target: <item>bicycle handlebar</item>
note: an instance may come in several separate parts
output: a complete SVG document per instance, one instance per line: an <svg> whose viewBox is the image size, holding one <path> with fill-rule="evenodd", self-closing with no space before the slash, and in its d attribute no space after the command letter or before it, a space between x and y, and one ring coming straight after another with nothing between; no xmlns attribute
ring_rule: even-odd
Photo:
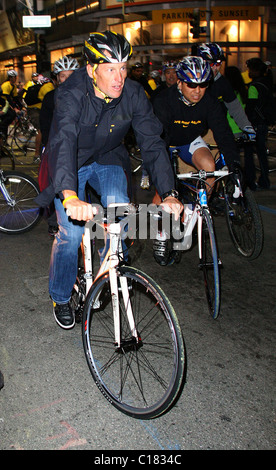
<svg viewBox="0 0 276 470"><path fill-rule="evenodd" d="M114 223L118 222L123 218L130 215L137 215L139 211L140 206L130 203L112 203L106 208L98 204L91 204L94 216L92 221L97 223L98 222L106 224ZM66 209L66 213L69 218L71 214L70 209ZM115 212L116 208L121 210Z"/></svg>
<svg viewBox="0 0 276 470"><path fill-rule="evenodd" d="M178 173L177 178L182 179L189 179L198 178L204 180L209 177L221 177L228 176L230 173L228 169L224 169L220 170L216 170L212 172L208 172L204 170L200 170L197 173L193 172L179 174Z"/></svg>

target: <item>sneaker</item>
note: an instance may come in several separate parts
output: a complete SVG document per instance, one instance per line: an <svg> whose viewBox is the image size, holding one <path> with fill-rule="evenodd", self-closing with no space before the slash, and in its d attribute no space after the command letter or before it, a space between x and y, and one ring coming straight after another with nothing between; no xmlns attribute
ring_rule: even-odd
<svg viewBox="0 0 276 470"><path fill-rule="evenodd" d="M62 304L58 304L54 302L53 303L53 311L55 319L59 326L65 329L69 329L73 327L75 324L75 320L74 315L69 304L70 303Z"/></svg>
<svg viewBox="0 0 276 470"><path fill-rule="evenodd" d="M140 186L143 189L148 189L150 188L149 177L148 175L144 175L143 177L142 175Z"/></svg>
<svg viewBox="0 0 276 470"><path fill-rule="evenodd" d="M58 232L59 228L58 226L48 225L48 234L52 237L54 237Z"/></svg>

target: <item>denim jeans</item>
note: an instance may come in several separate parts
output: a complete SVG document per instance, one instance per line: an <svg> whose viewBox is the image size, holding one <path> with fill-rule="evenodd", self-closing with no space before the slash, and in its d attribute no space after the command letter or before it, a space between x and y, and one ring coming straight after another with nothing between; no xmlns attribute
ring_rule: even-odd
<svg viewBox="0 0 276 470"><path fill-rule="evenodd" d="M59 227L59 231L55 238L52 249L50 264L49 283L49 292L52 300L58 303L66 303L70 300L72 289L77 277L78 259L78 249L81 243L85 224L69 219L59 198L55 198L55 205ZM120 166L114 165L100 165L95 162L90 165L82 167L78 172L78 196L81 200L85 200L85 186L88 181L90 185L101 197L101 204L105 207L112 202L129 202L127 190L127 180L124 171Z"/></svg>

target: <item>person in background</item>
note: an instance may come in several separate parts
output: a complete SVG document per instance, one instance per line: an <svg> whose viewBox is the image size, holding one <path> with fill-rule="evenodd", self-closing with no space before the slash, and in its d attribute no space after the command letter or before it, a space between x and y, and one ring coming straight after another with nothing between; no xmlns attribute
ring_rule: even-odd
<svg viewBox="0 0 276 470"><path fill-rule="evenodd" d="M2 83L1 86L1 94L9 103L12 109L14 109L15 113L19 113L23 106L21 101L18 95L18 92L16 84L17 76L18 76L17 72L13 69L7 72L7 80Z"/></svg>
<svg viewBox="0 0 276 470"><path fill-rule="evenodd" d="M45 148L47 144L54 112L55 102L55 96L56 88L46 94L43 100L40 112L40 125L42 146ZM53 73L56 78L56 85L57 87L66 81L74 71L79 68L79 62L74 58L65 56L54 62ZM55 236L58 231L58 225L54 205L53 203L49 205L47 218L48 226L48 232L50 236ZM41 165L40 171L43 171L43 165ZM41 161L43 158L43 154L42 152Z"/></svg>
<svg viewBox="0 0 276 470"><path fill-rule="evenodd" d="M31 80L27 81L23 86L22 91L21 89L20 95L22 96L23 100L29 87L31 87L37 84L39 73L35 72L33 72L31 76Z"/></svg>
<svg viewBox="0 0 276 470"><path fill-rule="evenodd" d="M241 139L239 146L243 149L244 153L244 178L246 185L252 190L256 189L255 179L256 181L256 174L254 162L254 145L253 141L243 141L242 139L243 133L227 110L227 118L231 129L234 135L235 139ZM232 87L244 110L246 105L247 99L247 94L248 92L241 73L237 67L233 66L225 67L224 77L228 80Z"/></svg>
<svg viewBox="0 0 276 470"><path fill-rule="evenodd" d="M246 105L246 112L256 131L256 149L261 171L261 173L257 183L257 189L269 189L270 185L268 160L267 153L266 142L268 131L268 126L275 124L275 105L270 77L266 74L267 70L267 66L259 57L248 59L247 64L249 72L249 76L252 80L249 85L248 90L248 97Z"/></svg>
<svg viewBox="0 0 276 470"><path fill-rule="evenodd" d="M151 96L151 102L153 103L154 100L157 95L163 90L170 87L176 83L177 81L176 68L177 62L169 60L169 61L164 62L162 68L165 79L165 80L160 83L159 87L155 90L153 92Z"/></svg>
<svg viewBox="0 0 276 470"><path fill-rule="evenodd" d="M129 75L129 78L135 81L136 81L142 85L148 98L152 95L153 90L144 74L144 68L142 63L141 62L137 62L131 67L131 71ZM140 187L143 189L149 189L150 187L150 181L149 176L143 164L141 169L142 173ZM135 140L132 129L130 129L129 134L126 138L129 139Z"/></svg>
<svg viewBox="0 0 276 470"><path fill-rule="evenodd" d="M131 70L129 76L130 79L136 81L142 85L145 91L147 96L150 97L153 91L147 80L146 76L144 74L144 67L142 63L140 62L136 62L133 66L132 64Z"/></svg>
<svg viewBox="0 0 276 470"><path fill-rule="evenodd" d="M148 82L153 91L157 89L160 86L161 82L161 76L159 70L154 70L149 74L150 76Z"/></svg>
<svg viewBox="0 0 276 470"><path fill-rule="evenodd" d="M40 119L39 119L42 103L46 94L52 90L54 90L54 86L52 82L49 78L44 77L44 76L40 74L32 77L35 85L41 85L37 93L37 98L36 103L27 105L27 112L31 122L37 131L35 143L35 150L34 163L40 163L41 145L41 140ZM28 85L26 92L23 96L26 98L28 90L32 87Z"/></svg>
<svg viewBox="0 0 276 470"><path fill-rule="evenodd" d="M250 139L255 140L256 134L254 129L232 87L225 77L221 73L222 63L226 60L222 48L216 43L205 43L198 46L198 55L207 61L208 61L212 69L213 75L213 79L208 90L209 93L220 101L226 116L227 110L240 129L247 134Z"/></svg>
<svg viewBox="0 0 276 470"><path fill-rule="evenodd" d="M4 96L0 96L0 145L6 140L8 133L8 128L9 126L13 121L16 115L15 111L11 108L9 103L5 97Z"/></svg>

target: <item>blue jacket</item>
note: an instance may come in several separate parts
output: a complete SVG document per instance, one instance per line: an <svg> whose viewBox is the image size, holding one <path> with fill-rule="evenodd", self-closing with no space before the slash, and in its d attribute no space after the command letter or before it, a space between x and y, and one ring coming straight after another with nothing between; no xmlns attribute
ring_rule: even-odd
<svg viewBox="0 0 276 470"><path fill-rule="evenodd" d="M151 176L153 184L161 195L174 188L174 178L165 144L160 136L162 132L162 125L153 112L152 107L141 85L134 81L126 79L123 91L120 97L108 103L95 96L93 85L86 71L86 66L76 71L62 84L57 89L55 95L55 108L46 153L48 157L49 179L49 187L40 194L36 200L42 206L48 205L53 199L55 195L64 190L72 190L77 191L77 169L96 160L100 164L114 164L122 166L126 171L129 167L129 158L126 148L121 142L132 125L145 167Z"/></svg>

